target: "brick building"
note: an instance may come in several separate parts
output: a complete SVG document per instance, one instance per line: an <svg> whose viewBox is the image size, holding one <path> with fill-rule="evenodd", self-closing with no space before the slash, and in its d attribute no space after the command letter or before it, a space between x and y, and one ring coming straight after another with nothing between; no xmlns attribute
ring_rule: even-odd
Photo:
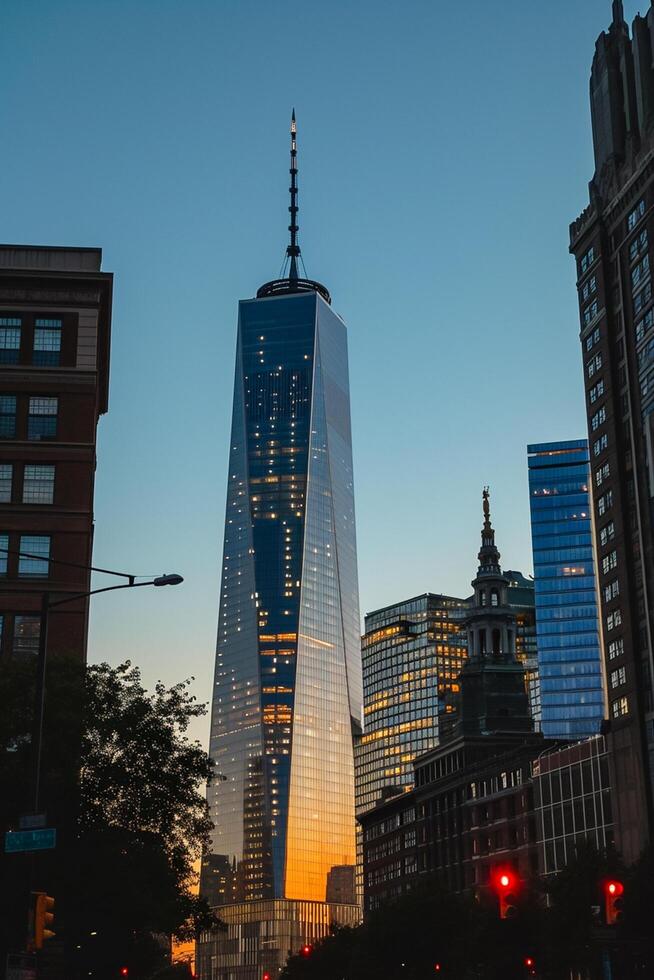
<svg viewBox="0 0 654 980"><path fill-rule="evenodd" d="M0 544L0 658L37 656L39 639L41 598L48 591L55 599L88 591L93 540L93 499L96 462L96 432L99 416L107 411L112 290L112 275L101 271L101 249L3 245L0 249ZM48 652L86 657L89 600L83 599L52 610L49 620Z"/></svg>

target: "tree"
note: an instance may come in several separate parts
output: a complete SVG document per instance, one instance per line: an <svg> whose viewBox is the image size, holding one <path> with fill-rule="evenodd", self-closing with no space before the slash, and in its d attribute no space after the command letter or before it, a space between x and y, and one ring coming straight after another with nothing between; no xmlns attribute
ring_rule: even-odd
<svg viewBox="0 0 654 980"><path fill-rule="evenodd" d="M38 857L35 880L57 898L57 937L65 941L69 954L66 976L114 976L122 965L130 965L130 976L147 977L167 962L170 938L189 938L199 928L215 922L207 906L195 893L195 867L211 830L203 787L211 777L211 764L203 747L187 738L189 722L207 711L190 693L190 680L167 688L159 682L151 694L144 689L138 669L127 662L115 667L103 664L85 667L59 658L48 665L46 735L44 742L44 798L49 823L54 816L58 835L56 852ZM3 797L0 811L5 829L15 826L18 815L26 810L26 780L20 774L30 770L33 687L28 666L17 663L0 673L0 692L9 708L0 725L0 775L10 791ZM24 932L24 896L16 903L16 891L28 887L28 867L12 855L0 859L3 907L15 916L4 939L18 949L15 936Z"/></svg>
<svg viewBox="0 0 654 980"><path fill-rule="evenodd" d="M160 960L152 951L152 936L190 938L199 928L214 921L205 902L194 893L194 863L199 860L211 827L202 786L211 778L211 764L201 744L189 740L186 734L190 721L207 711L189 692L190 680L167 688L158 682L152 695L143 688L139 670L127 662L115 668L105 664L88 667L81 750L79 837L77 871L74 875L75 919L82 933L105 935L108 943L96 942L105 959ZM98 860L105 873L98 889Z"/></svg>

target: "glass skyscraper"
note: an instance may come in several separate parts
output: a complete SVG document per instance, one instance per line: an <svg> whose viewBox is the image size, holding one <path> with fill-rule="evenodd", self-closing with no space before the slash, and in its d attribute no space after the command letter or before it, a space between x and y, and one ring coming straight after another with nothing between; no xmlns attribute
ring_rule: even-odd
<svg viewBox="0 0 654 980"><path fill-rule="evenodd" d="M287 936L300 943L312 941L334 921L357 921L356 899L323 909L331 869L355 865L353 736L360 731L362 699L359 616L346 327L332 309L326 288L297 274L295 132L292 126L290 267L288 278L265 284L254 299L240 302L221 592L212 711L210 752L217 774L209 790L210 815L214 823L211 852L203 862L202 888L229 927L227 932L204 937L199 955L202 977L255 979L282 966L289 952Z"/></svg>
<svg viewBox="0 0 654 980"><path fill-rule="evenodd" d="M573 740L597 734L605 714L605 699L597 599L591 504L589 494L590 468L587 440L528 445L528 461L536 610L537 641L541 705L541 730L546 737Z"/></svg>
<svg viewBox="0 0 654 980"><path fill-rule="evenodd" d="M465 612L465 600L428 593L367 614L362 642L365 731L356 748L356 812L361 813L371 808L385 796L412 789L414 780L413 760L438 744L441 719L454 708L454 700L450 695L459 691L458 680L467 652L461 621Z"/></svg>

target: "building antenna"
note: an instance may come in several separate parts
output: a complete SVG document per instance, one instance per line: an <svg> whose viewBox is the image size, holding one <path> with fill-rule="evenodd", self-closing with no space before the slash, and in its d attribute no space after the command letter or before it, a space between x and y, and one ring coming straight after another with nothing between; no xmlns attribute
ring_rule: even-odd
<svg viewBox="0 0 654 980"><path fill-rule="evenodd" d="M290 167L291 185L289 189L291 197L291 203L289 209L291 218L288 229L290 233L290 243L287 248L287 256L290 260L288 279L292 281L299 280L297 260L300 255L300 248L297 242L298 225L297 220L298 211L297 162L296 118L294 107L292 113L290 135Z"/></svg>

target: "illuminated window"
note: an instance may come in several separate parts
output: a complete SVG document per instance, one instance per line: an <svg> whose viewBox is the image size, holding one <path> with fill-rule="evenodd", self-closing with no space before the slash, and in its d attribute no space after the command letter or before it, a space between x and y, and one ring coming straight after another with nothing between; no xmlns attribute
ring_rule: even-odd
<svg viewBox="0 0 654 980"><path fill-rule="evenodd" d="M605 546L607 543L613 539L615 535L615 531L614 522L610 520L610 522L600 529L600 540L601 546Z"/></svg>
<svg viewBox="0 0 654 980"><path fill-rule="evenodd" d="M596 471L595 476L596 485L599 486L609 477L610 473L610 467L609 463L606 463Z"/></svg>
<svg viewBox="0 0 654 980"><path fill-rule="evenodd" d="M606 421L606 410L603 405L591 418L591 428L594 432L602 424Z"/></svg>
<svg viewBox="0 0 654 980"><path fill-rule="evenodd" d="M628 714L628 700L626 696L624 696L612 702L612 717L616 718Z"/></svg>
<svg viewBox="0 0 654 980"><path fill-rule="evenodd" d="M608 434L604 433L600 438L594 442L593 447L593 452L595 456L599 456L603 451L607 449L608 445Z"/></svg>
<svg viewBox="0 0 654 980"><path fill-rule="evenodd" d="M610 680L611 688L614 689L626 683L626 668L622 666L610 672Z"/></svg>
<svg viewBox="0 0 654 980"><path fill-rule="evenodd" d="M613 612L608 614L606 618L606 625L607 631L611 631L616 628L621 624L621 611L618 609Z"/></svg>

